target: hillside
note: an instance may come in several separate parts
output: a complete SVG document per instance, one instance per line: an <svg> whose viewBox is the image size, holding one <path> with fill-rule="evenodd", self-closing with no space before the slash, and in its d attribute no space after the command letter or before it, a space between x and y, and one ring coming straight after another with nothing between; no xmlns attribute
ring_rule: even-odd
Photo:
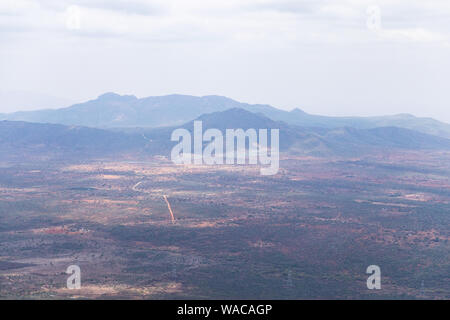
<svg viewBox="0 0 450 320"><path fill-rule="evenodd" d="M2 159L9 158L15 158L19 161L28 157L37 155L42 156L89 157L93 156L102 157L126 153L131 152L135 153L144 148L146 144L146 140L139 135L114 132L98 129L84 127L34 123L15 121L0 121L0 147L2 151L0 155Z"/></svg>

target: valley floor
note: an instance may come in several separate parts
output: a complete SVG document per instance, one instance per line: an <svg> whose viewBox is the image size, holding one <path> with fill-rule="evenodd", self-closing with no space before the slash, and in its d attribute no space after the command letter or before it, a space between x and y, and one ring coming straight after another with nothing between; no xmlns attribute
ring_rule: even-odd
<svg viewBox="0 0 450 320"><path fill-rule="evenodd" d="M32 162L19 165L0 163L0 298L50 299L89 298L160 299L324 299L411 299L450 299L450 153L405 153L350 159L287 158L281 160L279 173L274 176L261 176L256 166L176 166L164 159L153 158L134 161L105 159L87 162L76 161ZM381 266L382 290L368 290L366 268L370 265ZM66 268L77 264L81 270L81 290L66 289ZM173 222L164 195L173 209Z"/></svg>

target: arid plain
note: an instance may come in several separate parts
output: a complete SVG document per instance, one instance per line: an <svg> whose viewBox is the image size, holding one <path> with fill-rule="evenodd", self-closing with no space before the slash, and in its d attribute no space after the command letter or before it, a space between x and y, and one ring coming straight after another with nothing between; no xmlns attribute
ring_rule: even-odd
<svg viewBox="0 0 450 320"><path fill-rule="evenodd" d="M50 299L63 298L88 298L161 299L165 298L236 299L405 298L450 299L450 232L450 154L441 152L405 152L351 159L282 156L278 175L262 177L257 166L176 166L164 157L105 159L86 161L65 160L51 161L25 161L19 166L4 161L0 167L0 298ZM365 269L372 264L381 266L382 290L367 290ZM80 265L82 287L78 290L66 289L66 268L71 265ZM164 197L165 195L173 211L173 221Z"/></svg>

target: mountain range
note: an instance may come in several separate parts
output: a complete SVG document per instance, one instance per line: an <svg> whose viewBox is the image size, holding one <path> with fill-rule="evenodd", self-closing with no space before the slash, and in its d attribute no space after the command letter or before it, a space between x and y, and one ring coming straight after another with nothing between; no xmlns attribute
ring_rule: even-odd
<svg viewBox="0 0 450 320"><path fill-rule="evenodd" d="M13 159L20 160L27 156L64 157L72 157L84 159L93 157L100 158L112 156L160 155L167 156L176 142L169 141L173 130L180 127L193 131L193 119L180 126L153 128L145 128L141 127L104 129L56 124L4 120L0 122L0 159ZM382 127L367 129L362 129L351 127L330 128L318 127L304 127L270 119L262 113L254 113L241 108L233 108L223 111L204 114L194 119L202 121L203 129L216 128L223 132L227 129L240 128L244 129L255 128L280 129L280 151L295 155L330 156L359 156L370 153L397 150L437 150L450 151L450 139L436 136L408 129L396 127Z"/></svg>
<svg viewBox="0 0 450 320"><path fill-rule="evenodd" d="M398 127L450 139L450 125L430 118L419 118L408 114L374 117L336 117L322 116L309 114L299 109L288 111L281 110L269 105L242 103L226 97L212 95L200 97L185 95L173 95L138 98L132 95L119 95L115 93L105 93L96 99L59 109L47 109L35 111L25 111L6 114L0 114L0 120L21 121L58 124L73 126L82 126L100 128L131 127L140 127L151 128L175 126L180 126L205 114L225 111L229 109L237 108L263 115L274 121L282 121L290 125L309 127L325 128L329 129L347 127L358 129L371 129L383 127Z"/></svg>

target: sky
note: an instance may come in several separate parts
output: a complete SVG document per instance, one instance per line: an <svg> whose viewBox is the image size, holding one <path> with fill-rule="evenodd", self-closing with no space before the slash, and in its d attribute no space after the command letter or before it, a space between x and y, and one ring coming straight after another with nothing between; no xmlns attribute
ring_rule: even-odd
<svg viewBox="0 0 450 320"><path fill-rule="evenodd" d="M242 102L270 104L281 109L299 108L309 113L342 116L367 116L405 113L434 118L450 123L449 87L450 69L450 0L226 0L78 0L0 0L0 112L62 107L94 98L107 91L143 97L176 93L201 96L213 94L226 96Z"/></svg>

